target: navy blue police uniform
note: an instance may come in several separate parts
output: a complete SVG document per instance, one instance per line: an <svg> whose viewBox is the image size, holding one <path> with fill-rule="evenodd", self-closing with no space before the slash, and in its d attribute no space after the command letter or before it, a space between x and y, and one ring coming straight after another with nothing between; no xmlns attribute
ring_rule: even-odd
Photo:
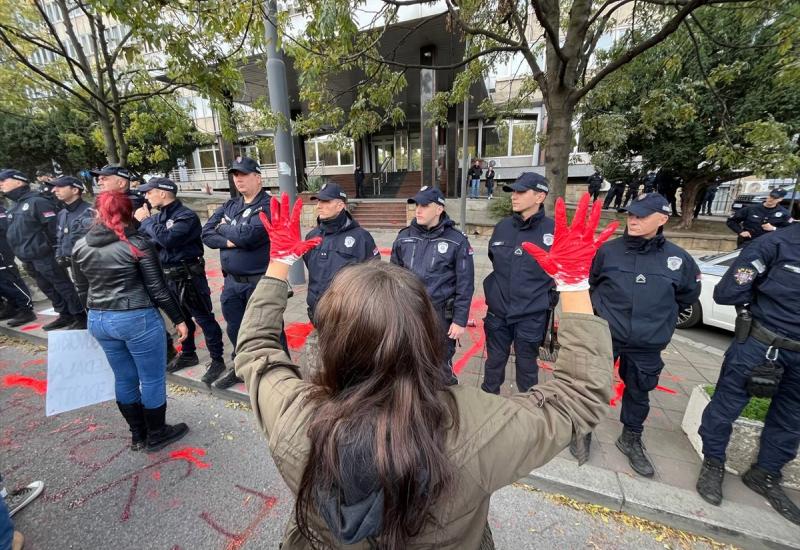
<svg viewBox="0 0 800 550"><path fill-rule="evenodd" d="M21 260L44 294L49 298L60 317L42 328L46 330L70 327L77 323L76 329L85 326L86 315L76 290L65 269L56 262L55 253L57 216L53 203L29 187L27 177L15 170L7 170L0 173L0 181L10 178L16 179L26 184L6 194L15 204L7 213L8 220L7 239L16 256Z"/></svg>
<svg viewBox="0 0 800 550"><path fill-rule="evenodd" d="M644 177L643 184L643 193L651 193L656 191L656 175L654 172L650 172Z"/></svg>
<svg viewBox="0 0 800 550"><path fill-rule="evenodd" d="M608 210L613 200L614 208L620 208L625 186L624 180L618 179L613 181L611 187L604 200L603 208Z"/></svg>
<svg viewBox="0 0 800 550"><path fill-rule="evenodd" d="M763 229L762 224L770 224L776 228L787 227L791 222L790 212L779 204L771 208L767 208L763 203L742 208L732 214L726 222L727 226L738 235L737 246L742 247L769 231ZM786 194L786 190L776 189L770 192L770 196L782 199ZM742 237L741 233L745 231L749 232L751 237Z"/></svg>
<svg viewBox="0 0 800 550"><path fill-rule="evenodd" d="M704 411L699 433L703 440L703 455L724 462L733 424L749 400L748 382L755 369L769 360L783 371L776 393L771 399L760 440L760 448L755 465L767 472L779 481L782 468L797 456L800 439L800 224L794 222L789 227L760 237L745 248L715 287L714 299L718 304L741 306L748 304L752 318L752 327L746 338L734 339L726 352L714 394Z"/></svg>
<svg viewBox="0 0 800 550"><path fill-rule="evenodd" d="M30 291L20 274L15 261L15 257L6 237L8 222L7 214L5 208L0 205L0 294L7 302L0 320L8 319L9 326L17 326L36 319L33 309L33 304Z"/></svg>
<svg viewBox="0 0 800 550"><path fill-rule="evenodd" d="M410 270L422 281L439 316L447 349L446 361L443 367L445 382L449 384L458 383L451 366L456 347L456 340L447 337L451 323L466 328L474 289L474 267L473 250L466 236L454 227L454 222L443 211L437 224L430 228L419 225L415 220L406 228L400 231L392 247L391 262ZM433 203L445 206L445 199L440 190L425 186L413 198L407 199L410 204L426 205Z"/></svg>
<svg viewBox="0 0 800 550"><path fill-rule="evenodd" d="M487 315L484 321L487 350L484 380L481 387L486 392L498 394L505 379L505 371L512 343L516 354L516 381L519 392L525 392L538 383L538 349L545 336L548 314L554 300L555 286L551 277L544 272L536 261L522 249L522 243L530 242L548 251L553 242L554 221L546 216L543 205L539 211L525 220L517 213L498 222L489 241L489 256L493 270L483 282L484 293L487 304ZM534 173L524 173L510 186L504 186L504 191L533 191L550 192L546 178Z"/></svg>
<svg viewBox="0 0 800 550"><path fill-rule="evenodd" d="M65 268L71 265L72 250L75 242L86 235L94 219L94 211L89 204L79 196L77 200L70 204L66 204L58 213L57 218L55 255L58 263ZM52 181L53 187L62 187L71 186L83 191L85 186L82 181L72 176L63 176Z"/></svg>
<svg viewBox="0 0 800 550"><path fill-rule="evenodd" d="M630 202L638 195L640 185L640 181L638 177L632 176L630 180L626 183L626 191L625 196L622 203L623 207L627 207Z"/></svg>
<svg viewBox="0 0 800 550"><path fill-rule="evenodd" d="M323 237L320 245L307 252L303 258L308 271L307 301L309 318L312 323L316 304L328 287L337 273L346 266L372 259L380 259L380 253L371 234L359 225L345 208L334 219L328 220L317 219L318 225L306 235L306 240L317 237ZM326 183L312 199L321 201L340 200L347 202L347 194L336 183Z"/></svg>
<svg viewBox="0 0 800 550"><path fill-rule="evenodd" d="M226 322L226 332L235 350L239 330L248 300L266 271L269 260L270 244L269 237L259 217L261 211L270 216L270 195L263 188L248 204L242 196L231 198L215 211L202 228L202 241L208 247L220 250L221 267L224 277L224 284L220 299L223 316ZM231 165L229 172L260 173L258 163L246 156ZM288 353L284 331L281 331L281 342ZM228 248L228 241L236 246Z"/></svg>
<svg viewBox="0 0 800 550"><path fill-rule="evenodd" d="M603 178L599 172L595 172L587 179L588 191L592 197L592 200L596 200L602 186Z"/></svg>
<svg viewBox="0 0 800 550"><path fill-rule="evenodd" d="M699 266L685 250L666 240L660 228L658 234L651 239L629 236L626 229L623 237L607 242L600 247L594 259L590 274L591 298L596 314L609 323L615 360L619 358L619 376L625 383L620 416L621 423L632 433L641 435L649 410L649 392L655 389L664 364L660 353L669 343L673 335L679 310L695 303L699 297L701 289ZM626 211L641 218L657 212L670 216L670 207L667 199L655 192L636 198Z"/></svg>
<svg viewBox="0 0 800 550"><path fill-rule="evenodd" d="M176 199L169 204L162 207L158 213L145 218L141 221L140 230L156 246L168 286L183 308L189 336L182 342L181 353L191 355L196 353L196 345L194 339L196 328L195 322L201 326L205 339L206 345L212 360L223 361L223 351L222 330L214 316L210 289L205 271L204 248L201 236L202 229L200 219L196 213ZM141 187L140 191L144 193L152 189L159 189L177 195L178 186L168 178L156 177Z"/></svg>

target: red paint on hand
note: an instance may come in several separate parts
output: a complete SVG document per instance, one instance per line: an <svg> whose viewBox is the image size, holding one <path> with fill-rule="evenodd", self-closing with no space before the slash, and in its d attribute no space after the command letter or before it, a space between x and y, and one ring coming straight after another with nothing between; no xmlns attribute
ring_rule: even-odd
<svg viewBox="0 0 800 550"><path fill-rule="evenodd" d="M201 469L207 468L211 465L198 459L206 455L206 451L202 448L186 447L170 452L170 459L175 460L185 460L193 464Z"/></svg>
<svg viewBox="0 0 800 550"><path fill-rule="evenodd" d="M31 389L38 394L45 395L47 390L47 381L26 376L23 376L16 374L7 375L2 378L2 385L5 387L26 387Z"/></svg>
<svg viewBox="0 0 800 550"><path fill-rule="evenodd" d="M290 350L298 350L302 348L306 341L308 336L315 329L311 323L305 323L295 322L286 326L285 331L288 345Z"/></svg>

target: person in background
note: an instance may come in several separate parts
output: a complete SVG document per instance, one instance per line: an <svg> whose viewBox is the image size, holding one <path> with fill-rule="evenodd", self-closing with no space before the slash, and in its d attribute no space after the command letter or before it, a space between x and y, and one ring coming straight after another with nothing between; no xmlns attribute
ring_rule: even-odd
<svg viewBox="0 0 800 550"><path fill-rule="evenodd" d="M763 204L747 206L736 211L729 217L726 223L729 228L738 235L737 240L737 247L742 247L765 234L788 226L791 222L791 217L789 211L779 204L787 193L784 189L776 188L771 190Z"/></svg>
<svg viewBox="0 0 800 550"><path fill-rule="evenodd" d="M486 176L486 186L488 198L490 201L493 197L493 192L495 184L495 171L493 166L489 165L487 169Z"/></svg>
<svg viewBox="0 0 800 550"><path fill-rule="evenodd" d="M472 166L468 170L467 176L470 183L470 189L469 198L474 199L478 199L480 194L479 188L480 180L482 174L481 161L478 159L474 159Z"/></svg>

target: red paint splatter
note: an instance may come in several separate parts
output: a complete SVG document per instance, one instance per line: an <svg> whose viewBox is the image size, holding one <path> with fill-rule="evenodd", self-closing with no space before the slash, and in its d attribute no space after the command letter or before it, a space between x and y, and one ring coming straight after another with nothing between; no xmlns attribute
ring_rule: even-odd
<svg viewBox="0 0 800 550"><path fill-rule="evenodd" d="M31 389L38 394L45 395L47 390L47 381L17 374L3 376L2 383L4 387L26 387Z"/></svg>
<svg viewBox="0 0 800 550"><path fill-rule="evenodd" d="M40 323L37 324L32 324L21 327L20 331L21 330L26 332L36 330L38 329L43 325Z"/></svg>
<svg viewBox="0 0 800 550"><path fill-rule="evenodd" d="M657 390L670 394L677 394L677 391L673 389L659 385L657 385L656 388Z"/></svg>
<svg viewBox="0 0 800 550"><path fill-rule="evenodd" d="M46 364L46 359L42 358L38 358L40 359L34 359L26 361L22 363L22 367L26 367L38 365L42 365Z"/></svg>
<svg viewBox="0 0 800 550"><path fill-rule="evenodd" d="M217 521L214 520L208 512L202 512L200 516L207 524L220 534L230 540L224 550L240 550L252 536L258 526L270 512L277 502L277 498L244 487L239 485L235 485L236 488L250 495L260 498L263 502L258 512L255 517L241 533L234 533L220 525Z"/></svg>
<svg viewBox="0 0 800 550"><path fill-rule="evenodd" d="M616 407L621 400L624 392L625 386L624 381L620 378L619 371L619 367L620 361L618 357L614 364L613 381L613 388L614 394L611 398L609 402L611 407Z"/></svg>
<svg viewBox="0 0 800 550"><path fill-rule="evenodd" d="M208 278L221 278L223 273L219 270L215 269L210 269L212 270L206 270L206 274Z"/></svg>
<svg viewBox="0 0 800 550"><path fill-rule="evenodd" d="M178 343L180 344L175 344L174 347L175 351L179 353L182 351L182 344Z"/></svg>
<svg viewBox="0 0 800 550"><path fill-rule="evenodd" d="M554 368L552 364L541 360L537 360L538 364L538 365L541 369L546 371L549 372L553 372Z"/></svg>
<svg viewBox="0 0 800 550"><path fill-rule="evenodd" d="M381 256L391 256L392 249L390 248L378 248L378 250Z"/></svg>
<svg viewBox="0 0 800 550"><path fill-rule="evenodd" d="M170 459L175 460L185 460L193 464L199 468L202 469L208 468L210 465L198 459L206 455L206 451L201 448L186 447L170 452Z"/></svg>
<svg viewBox="0 0 800 550"><path fill-rule="evenodd" d="M159 470L158 470L151 472L151 476L153 480L158 481L161 479L161 474Z"/></svg>
<svg viewBox="0 0 800 550"><path fill-rule="evenodd" d="M132 480L131 488L120 518L123 523L129 519L130 519L131 509L135 500L138 488L139 476L135 475Z"/></svg>
<svg viewBox="0 0 800 550"><path fill-rule="evenodd" d="M483 350L485 339L485 334L483 328L483 322L482 315L486 310L486 304L485 299L481 297L473 298L471 305L469 317L476 319L475 327L467 327L467 331L473 343L467 350L453 365L453 373L457 376L461 373L470 359Z"/></svg>
<svg viewBox="0 0 800 550"><path fill-rule="evenodd" d="M313 325L310 323L302 323L297 322L289 324L285 328L285 332L290 350L298 350L302 348L305 343L308 336L314 329Z"/></svg>

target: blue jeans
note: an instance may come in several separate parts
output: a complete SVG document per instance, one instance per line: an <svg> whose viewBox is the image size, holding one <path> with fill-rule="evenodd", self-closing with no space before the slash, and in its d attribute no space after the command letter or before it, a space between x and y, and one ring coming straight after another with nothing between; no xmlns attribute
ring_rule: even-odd
<svg viewBox="0 0 800 550"><path fill-rule="evenodd" d="M122 404L131 404L141 402L145 408L152 409L164 405L166 401L166 331L163 319L155 308L145 308L125 311L111 311L89 310L88 321L88 331L98 342L103 349L115 376L115 388L116 400Z"/></svg>
<svg viewBox="0 0 800 550"><path fill-rule="evenodd" d="M471 182L470 197L477 198L479 197L480 191L479 193L479 188L480 180L478 179L472 179Z"/></svg>
<svg viewBox="0 0 800 550"><path fill-rule="evenodd" d="M0 497L0 549L5 550L11 548L14 530L14 526L4 499Z"/></svg>

